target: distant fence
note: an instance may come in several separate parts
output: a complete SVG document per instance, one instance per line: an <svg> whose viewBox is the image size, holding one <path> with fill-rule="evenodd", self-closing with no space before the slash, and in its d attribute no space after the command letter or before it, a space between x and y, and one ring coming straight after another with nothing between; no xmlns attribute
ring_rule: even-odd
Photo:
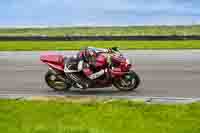
<svg viewBox="0 0 200 133"><path fill-rule="evenodd" d="M0 36L0 41L95 41L99 40L104 41L112 41L129 40L153 40L166 40L164 41L171 40L200 40L200 36Z"/></svg>

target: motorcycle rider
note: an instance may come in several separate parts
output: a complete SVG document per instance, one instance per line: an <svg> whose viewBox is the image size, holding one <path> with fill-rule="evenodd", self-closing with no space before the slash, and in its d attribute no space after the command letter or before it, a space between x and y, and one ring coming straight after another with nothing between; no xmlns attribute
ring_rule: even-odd
<svg viewBox="0 0 200 133"><path fill-rule="evenodd" d="M82 71L85 67L88 68L90 68L95 69L96 65L96 58L98 57L98 53L102 52L104 53L108 53L108 50L104 49L99 49L92 47L88 47L84 49L78 53L78 56L80 60L79 59L78 66L78 71ZM103 75L107 72L107 69L101 69L100 71L93 73L89 75L88 76L89 79L93 80L98 78Z"/></svg>
<svg viewBox="0 0 200 133"><path fill-rule="evenodd" d="M86 68L90 68L95 69L96 67L96 58L98 57L98 53L104 53L105 57L106 55L107 62L110 66L111 64L111 58L112 54L120 54L117 47L110 48L106 49L97 48L93 47L87 47L85 48L84 48L78 52L76 57L78 62L77 68L78 72L82 71ZM90 74L89 76L88 74L88 78L92 80L96 79L103 75L107 72L107 69L102 69L98 71Z"/></svg>

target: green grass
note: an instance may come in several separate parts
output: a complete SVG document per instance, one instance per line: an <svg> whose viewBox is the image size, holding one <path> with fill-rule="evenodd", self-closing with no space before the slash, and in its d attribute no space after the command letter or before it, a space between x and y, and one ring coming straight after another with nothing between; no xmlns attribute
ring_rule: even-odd
<svg viewBox="0 0 200 133"><path fill-rule="evenodd" d="M41 35L57 36L72 35L200 35L200 25L194 25L192 26L138 26L118 27L72 27L66 28L68 27L52 28L1 28L0 31L0 35L11 35L9 36L15 35L19 36L26 35L24 36Z"/></svg>
<svg viewBox="0 0 200 133"><path fill-rule="evenodd" d="M0 41L0 51L27 51L38 50L36 51L45 50L77 50L85 46L91 46L105 48L116 46L120 47L120 49L199 49L200 47L200 41L75 41L67 42L69 41L64 42L60 42L40 41Z"/></svg>
<svg viewBox="0 0 200 133"><path fill-rule="evenodd" d="M186 105L164 105L152 104L136 103L128 101L115 101L107 103L73 103L58 101L51 101L47 102L37 101L22 101L0 100L0 131L3 133L200 133L200 126L200 104L198 103Z"/></svg>

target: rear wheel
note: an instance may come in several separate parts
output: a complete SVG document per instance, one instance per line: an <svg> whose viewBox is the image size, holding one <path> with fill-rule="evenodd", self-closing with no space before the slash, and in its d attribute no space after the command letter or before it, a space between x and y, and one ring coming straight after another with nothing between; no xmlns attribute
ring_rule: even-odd
<svg viewBox="0 0 200 133"><path fill-rule="evenodd" d="M121 91L131 91L135 89L139 86L140 82L140 79L138 75L133 71L132 71L128 74L127 74L121 78L113 81L113 85Z"/></svg>
<svg viewBox="0 0 200 133"><path fill-rule="evenodd" d="M66 82L65 80L67 80L62 76L64 75L58 74L53 73L50 69L45 75L45 79L46 83L48 86L56 91L68 91L72 86L71 84Z"/></svg>

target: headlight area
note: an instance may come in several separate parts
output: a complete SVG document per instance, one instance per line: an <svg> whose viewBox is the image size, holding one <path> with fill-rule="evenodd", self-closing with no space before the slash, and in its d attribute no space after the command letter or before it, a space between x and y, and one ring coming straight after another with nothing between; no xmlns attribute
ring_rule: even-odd
<svg viewBox="0 0 200 133"><path fill-rule="evenodd" d="M132 64L129 64L126 60L126 62L120 64L121 70L125 72L129 71L132 66Z"/></svg>

